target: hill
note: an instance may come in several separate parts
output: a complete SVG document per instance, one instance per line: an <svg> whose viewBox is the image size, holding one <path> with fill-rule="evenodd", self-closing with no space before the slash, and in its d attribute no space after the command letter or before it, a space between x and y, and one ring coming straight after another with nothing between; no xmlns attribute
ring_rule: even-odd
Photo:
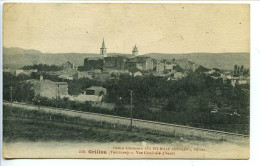
<svg viewBox="0 0 260 166"><path fill-rule="evenodd" d="M178 54L171 54L153 53L142 55L158 59L164 58L165 59L170 59L174 58L177 60L187 60L193 62L198 65L201 65L208 68L217 68L225 70L233 70L233 68L235 64L240 65L238 66L243 65L247 68L251 67L250 66L250 54L248 53L198 53Z"/></svg>
<svg viewBox="0 0 260 166"><path fill-rule="evenodd" d="M56 64L60 65L69 60L77 66L82 66L85 58L96 57L102 57L101 55L94 53L43 53L37 50L30 49L30 50L14 47L9 48L3 47L3 62L4 67L13 68L20 68L25 65L29 65L42 63L47 64ZM248 68L250 67L250 53L198 53L176 54L152 53L141 55L146 56L157 59L170 59L174 58L177 60L187 60L192 62L198 65L201 65L210 68L214 68L214 67L226 70L232 70L235 64L239 65L243 65ZM108 56L128 56L131 54L113 53L108 53Z"/></svg>

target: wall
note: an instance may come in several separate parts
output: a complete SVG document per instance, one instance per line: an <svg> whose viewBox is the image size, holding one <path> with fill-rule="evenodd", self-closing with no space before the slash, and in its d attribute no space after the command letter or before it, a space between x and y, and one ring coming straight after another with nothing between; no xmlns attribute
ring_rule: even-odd
<svg viewBox="0 0 260 166"><path fill-rule="evenodd" d="M56 90L57 96L66 95L68 95L68 85L66 84L59 84L57 85L56 83Z"/></svg>

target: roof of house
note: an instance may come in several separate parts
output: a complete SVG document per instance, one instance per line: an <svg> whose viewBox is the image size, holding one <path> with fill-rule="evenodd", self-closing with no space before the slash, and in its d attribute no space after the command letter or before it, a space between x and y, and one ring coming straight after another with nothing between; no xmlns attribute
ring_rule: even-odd
<svg viewBox="0 0 260 166"><path fill-rule="evenodd" d="M61 85L68 85L67 82L54 82L50 80L45 79L41 81L42 80L34 79L28 79L30 80L26 80L26 82L34 84L41 83L39 84L44 83L50 84Z"/></svg>
<svg viewBox="0 0 260 166"><path fill-rule="evenodd" d="M80 95L73 97L75 96L67 95L61 97L68 97L69 99L69 100L81 102L90 101L101 101L102 99L102 97L101 96L91 95L80 94Z"/></svg>
<svg viewBox="0 0 260 166"><path fill-rule="evenodd" d="M54 84L59 85L68 85L68 83L66 82L54 82Z"/></svg>
<svg viewBox="0 0 260 166"><path fill-rule="evenodd" d="M99 86L92 86L86 89L89 90L105 90L107 89Z"/></svg>

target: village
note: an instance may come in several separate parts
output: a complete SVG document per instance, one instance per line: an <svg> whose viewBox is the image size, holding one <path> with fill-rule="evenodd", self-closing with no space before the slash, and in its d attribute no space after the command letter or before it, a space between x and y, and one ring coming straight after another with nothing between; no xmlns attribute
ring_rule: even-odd
<svg viewBox="0 0 260 166"><path fill-rule="evenodd" d="M91 86L81 91L80 94L75 95L71 95L68 93L69 89L67 81L76 80L84 78L101 82L104 82L108 80L118 80L120 75L127 75L133 77L143 77L148 76L163 77L172 81L180 79L187 76L187 71L194 71L200 66L191 62L183 60L167 59L154 59L150 57L142 56L138 54L138 49L136 45L133 47L132 54L127 55L109 56L107 54L107 50L104 39L103 40L100 50L101 57L93 58L85 58L83 66L76 66L68 60L59 68L62 69L53 71L49 70L43 73L65 81L59 82L54 82L43 77L38 70L32 67L29 69L19 69L11 72L17 76L22 75L30 76L33 74L38 73L38 79L30 79L25 81L31 84L36 96L46 97L50 99L57 98L62 98L67 97L70 101L99 103L102 102L104 97L107 93L107 89L101 86ZM230 82L234 86L237 84L249 84L249 69L245 69L242 65L240 69L236 66L235 70L239 70L232 72L222 72L218 69L207 69L204 73L215 79L221 78L224 82ZM114 108L113 104L110 104L110 109ZM97 104L102 106L109 104ZM4 71L10 71L9 69Z"/></svg>

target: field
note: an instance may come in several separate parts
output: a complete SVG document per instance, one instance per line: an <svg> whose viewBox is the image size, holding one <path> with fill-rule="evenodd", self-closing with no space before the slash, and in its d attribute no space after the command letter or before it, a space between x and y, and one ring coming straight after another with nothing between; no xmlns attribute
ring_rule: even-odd
<svg viewBox="0 0 260 166"><path fill-rule="evenodd" d="M15 108L4 106L3 121L3 137L5 142L28 141L78 141L111 142L124 142L128 141L137 142L145 141L152 142L173 142L181 139L179 138L167 133L149 130L145 129L133 128L121 125L116 125L103 122L99 122L81 119L77 117L69 117L64 115L58 114L51 114L35 110L27 110Z"/></svg>
<svg viewBox="0 0 260 166"><path fill-rule="evenodd" d="M153 156L143 155L136 154L135 150L122 150L119 152L129 152L129 155L123 155L113 148L118 146L123 147L165 147L185 149L189 149L188 151L176 150L173 156L156 156L156 158L211 158L217 159L221 158L225 159L240 158L248 159L249 147L247 142L240 144L225 141L188 137L182 138L168 133L160 132L155 130L143 129L133 127L132 129L125 125L119 125L82 119L78 117L71 117L60 114L53 114L36 110L27 110L8 106L4 106L3 119L3 152L5 158L103 158L107 157L124 158L153 158ZM98 155L93 155L89 154L89 150L95 150L97 149L104 150L116 154ZM199 150L204 149L203 152Z"/></svg>

